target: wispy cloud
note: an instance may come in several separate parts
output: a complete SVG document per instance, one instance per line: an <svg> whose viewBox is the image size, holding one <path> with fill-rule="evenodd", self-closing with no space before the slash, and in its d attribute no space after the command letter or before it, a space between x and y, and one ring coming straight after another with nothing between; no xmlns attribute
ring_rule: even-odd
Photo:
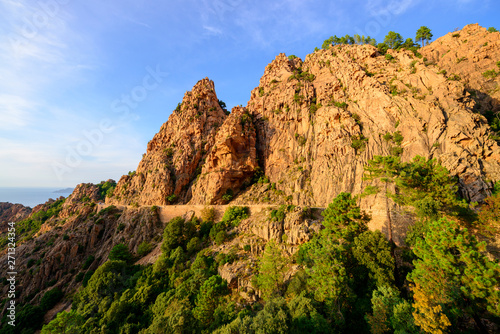
<svg viewBox="0 0 500 334"><path fill-rule="evenodd" d="M33 121L31 113L35 109L35 104L19 96L3 94L0 94L0 113L2 120L0 123L0 129L5 130L20 129Z"/></svg>
<svg viewBox="0 0 500 334"><path fill-rule="evenodd" d="M209 35L222 35L223 33L221 29L211 26L205 25L203 27Z"/></svg>
<svg viewBox="0 0 500 334"><path fill-rule="evenodd" d="M365 2L365 9L373 15L379 15L377 14L388 12L394 15L399 15L404 13L417 4L421 0L370 0Z"/></svg>
<svg viewBox="0 0 500 334"><path fill-rule="evenodd" d="M247 2L239 0L224 0L212 1L204 0L199 12L203 28L215 35L224 35L235 40L244 40L246 44L255 47L267 47L278 42L285 43L301 39L307 36L323 32L326 26L330 25L332 21L327 21L325 17L318 15L318 4L310 0L301 1L295 0L283 0L275 2ZM326 4L322 4L327 12L331 9ZM335 20L337 15L334 15L327 20Z"/></svg>
<svg viewBox="0 0 500 334"><path fill-rule="evenodd" d="M0 130L0 158L2 162L0 169L2 175L6 175L7 179L0 184L19 177L26 178L34 184L38 182L49 182L55 178L49 174L50 163L57 155L57 140L66 140L66 135L74 135L82 124L86 123L84 115L76 116L70 110L58 109L56 100L62 91L81 81L87 72L95 66L89 61L91 54L87 48L91 46L84 41L82 35L75 32L71 26L73 18L65 6L70 6L71 2L65 5L55 1L44 2L0 0L0 9L4 15L0 25L0 29L5 32L0 39L0 93ZM48 171L35 176L34 169L38 171ZM31 176L38 180L30 180Z"/></svg>

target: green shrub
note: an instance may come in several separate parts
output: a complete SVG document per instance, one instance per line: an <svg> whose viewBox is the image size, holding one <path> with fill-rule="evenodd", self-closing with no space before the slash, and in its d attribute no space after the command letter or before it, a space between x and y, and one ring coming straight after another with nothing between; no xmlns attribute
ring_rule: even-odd
<svg viewBox="0 0 500 334"><path fill-rule="evenodd" d="M146 241L144 241L138 246L137 253L138 257L142 257L141 258L148 254L153 250L154 246Z"/></svg>
<svg viewBox="0 0 500 334"><path fill-rule="evenodd" d="M482 75L483 77L493 79L497 77L498 73L494 70L489 70L482 73Z"/></svg>
<svg viewBox="0 0 500 334"><path fill-rule="evenodd" d="M84 272L79 272L75 277L75 282L80 282L82 281L85 274Z"/></svg>
<svg viewBox="0 0 500 334"><path fill-rule="evenodd" d="M27 268L29 268L33 266L36 262L36 260L32 258L28 260L27 264Z"/></svg>
<svg viewBox="0 0 500 334"><path fill-rule="evenodd" d="M102 181L97 185L99 189L99 196L101 200L104 200L106 196L107 197L111 197L113 194L116 187L116 182L112 180L107 180L109 181Z"/></svg>
<svg viewBox="0 0 500 334"><path fill-rule="evenodd" d="M288 58L290 60L296 59L298 57L294 55L289 55Z"/></svg>
<svg viewBox="0 0 500 334"><path fill-rule="evenodd" d="M265 92L264 91L264 87L259 87L259 95L260 97L264 96Z"/></svg>
<svg viewBox="0 0 500 334"><path fill-rule="evenodd" d="M292 205L281 205L278 209L274 209L272 210L270 215L271 219L271 221L275 222L279 222L284 220L285 217L287 212L291 212L294 208L294 206Z"/></svg>
<svg viewBox="0 0 500 334"><path fill-rule="evenodd" d="M484 116L485 116L491 129L496 132L500 131L500 122L499 115L489 110L490 111L486 111Z"/></svg>
<svg viewBox="0 0 500 334"><path fill-rule="evenodd" d="M380 43L377 45L377 49L380 54L385 55L387 51L389 48L390 47L386 44L384 43Z"/></svg>
<svg viewBox="0 0 500 334"><path fill-rule="evenodd" d="M88 269L93 262L94 262L95 258L93 255L89 255L86 259L82 266L83 271L84 270Z"/></svg>
<svg viewBox="0 0 500 334"><path fill-rule="evenodd" d="M210 228L209 236L212 241L215 241L216 237L219 232L224 231L227 229L228 225L226 222L222 222L222 221L212 225L211 230Z"/></svg>
<svg viewBox="0 0 500 334"><path fill-rule="evenodd" d="M490 27L486 30L491 33L495 32L499 32L498 31L497 29L493 27Z"/></svg>
<svg viewBox="0 0 500 334"><path fill-rule="evenodd" d="M402 145L401 144L404 138L401 133L400 131L396 131L395 133L394 131L393 138L394 142L398 145Z"/></svg>
<svg viewBox="0 0 500 334"><path fill-rule="evenodd" d="M94 271L87 271L84 276L82 282L83 287L86 287L88 283L88 282L94 273Z"/></svg>
<svg viewBox="0 0 500 334"><path fill-rule="evenodd" d="M218 265L218 266L222 266L227 263L231 264L232 263L238 258L236 252L234 248L232 248L229 253L218 253L215 258Z"/></svg>
<svg viewBox="0 0 500 334"><path fill-rule="evenodd" d="M389 61L393 60L395 58L390 54L385 54L385 59Z"/></svg>
<svg viewBox="0 0 500 334"><path fill-rule="evenodd" d="M217 233L214 240L217 245L220 245L226 241L227 237L227 232L224 230L222 230Z"/></svg>
<svg viewBox="0 0 500 334"><path fill-rule="evenodd" d="M309 108L309 112L312 114L313 114L320 108L321 108L322 105L320 104L312 103Z"/></svg>
<svg viewBox="0 0 500 334"><path fill-rule="evenodd" d="M387 132L382 138L386 141L392 141L393 139L393 135L391 133Z"/></svg>
<svg viewBox="0 0 500 334"><path fill-rule="evenodd" d="M410 70L410 73L414 74L415 72L416 74L416 68L415 66L417 62L417 60L415 60L411 62L409 66Z"/></svg>
<svg viewBox="0 0 500 334"><path fill-rule="evenodd" d="M66 234L63 235L63 240L68 240L71 238Z"/></svg>
<svg viewBox="0 0 500 334"><path fill-rule="evenodd" d="M333 105L337 107L337 108L344 109L344 110L347 109L348 105L346 102L341 102L333 101Z"/></svg>
<svg viewBox="0 0 500 334"><path fill-rule="evenodd" d="M270 183L269 177L265 175L262 175L258 178L257 183L262 183L267 184L265 183Z"/></svg>
<svg viewBox="0 0 500 334"><path fill-rule="evenodd" d="M307 72L303 72L302 69L303 68L298 68L294 70L294 74L291 75L288 79L288 80L292 80L294 79L299 80L297 81L303 80L311 82L314 81L315 77L314 75L306 71Z"/></svg>
<svg viewBox="0 0 500 334"><path fill-rule="evenodd" d="M294 102L296 103L300 103L304 97L303 95L298 95L300 94L296 93L294 95Z"/></svg>
<svg viewBox="0 0 500 334"><path fill-rule="evenodd" d="M396 156L400 156L403 152L403 148L402 148L399 146L394 146L390 148L390 154Z"/></svg>
<svg viewBox="0 0 500 334"><path fill-rule="evenodd" d="M230 202L233 198L234 194L232 189L227 189L225 193L222 197L222 200L227 203L228 202Z"/></svg>
<svg viewBox="0 0 500 334"><path fill-rule="evenodd" d="M119 243L112 248L108 256L109 260L115 261L123 261L128 262L132 260L132 256L127 246L121 243Z"/></svg>
<svg viewBox="0 0 500 334"><path fill-rule="evenodd" d="M457 81L461 80L460 76L459 76L456 74L451 74L447 79L447 80L452 81Z"/></svg>
<svg viewBox="0 0 500 334"><path fill-rule="evenodd" d="M47 311L51 309L61 300L64 295L64 294L60 289L56 287L56 288L50 290L44 294L40 302L40 306L43 311Z"/></svg>
<svg viewBox="0 0 500 334"><path fill-rule="evenodd" d="M169 203L174 203L177 199L177 195L173 194L170 195L166 197L166 201Z"/></svg>
<svg viewBox="0 0 500 334"><path fill-rule="evenodd" d="M214 222L216 213L214 208L212 207L206 206L202 209L201 213L201 217L204 223L205 222Z"/></svg>
<svg viewBox="0 0 500 334"><path fill-rule="evenodd" d="M163 153L168 157L172 157L174 154L174 152L172 148L171 147L163 149Z"/></svg>
<svg viewBox="0 0 500 334"><path fill-rule="evenodd" d="M194 237L187 243L186 248L187 252L191 253L191 254L195 253L200 250L201 246L202 246L202 242L199 237Z"/></svg>
<svg viewBox="0 0 500 334"><path fill-rule="evenodd" d="M354 119L357 124L361 126L362 125L360 116L356 113L354 113L351 115L353 119Z"/></svg>
<svg viewBox="0 0 500 334"><path fill-rule="evenodd" d="M105 208L100 211L99 212L98 214L99 216L106 215L107 213L111 213L118 210L116 206L115 205L111 205Z"/></svg>
<svg viewBox="0 0 500 334"><path fill-rule="evenodd" d="M359 135L356 135L352 136L352 138L351 147L355 149L357 153L358 152L362 152L365 149L368 138L364 137L363 133Z"/></svg>
<svg viewBox="0 0 500 334"><path fill-rule="evenodd" d="M53 279L51 280L47 282L46 282L45 286L48 287L55 285L57 283L57 279Z"/></svg>
<svg viewBox="0 0 500 334"><path fill-rule="evenodd" d="M222 218L222 222L229 224L235 227L239 225L242 220L248 218L249 216L249 208L245 206L231 206L226 209L226 210Z"/></svg>
<svg viewBox="0 0 500 334"><path fill-rule="evenodd" d="M304 136L300 135L297 135L296 133L296 138L299 145L300 146L304 146L306 144L307 140Z"/></svg>

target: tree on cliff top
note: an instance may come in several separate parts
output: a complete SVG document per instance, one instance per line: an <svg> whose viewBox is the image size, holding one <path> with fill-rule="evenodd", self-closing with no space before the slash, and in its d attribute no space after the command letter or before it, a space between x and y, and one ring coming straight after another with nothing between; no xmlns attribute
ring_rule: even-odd
<svg viewBox="0 0 500 334"><path fill-rule="evenodd" d="M421 41L422 45L423 48L424 44L424 41L428 42L426 44L428 45L430 40L432 39L433 35L428 27L424 26L422 26L417 30L416 35L416 39L417 41Z"/></svg>

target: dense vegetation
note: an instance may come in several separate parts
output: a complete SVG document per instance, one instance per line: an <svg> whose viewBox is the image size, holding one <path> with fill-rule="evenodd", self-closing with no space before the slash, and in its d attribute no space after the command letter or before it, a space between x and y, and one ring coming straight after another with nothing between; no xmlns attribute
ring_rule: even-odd
<svg viewBox="0 0 500 334"><path fill-rule="evenodd" d="M422 26L417 31L415 41L411 38L404 39L398 32L391 31L386 35L383 42L377 44L376 40L368 36L362 36L355 34L354 36L346 35L342 37L332 36L324 41L322 45L322 49L327 49L332 45L340 45L345 44L349 45L356 44L369 44L377 47L382 54L386 53L388 49L395 49L393 50L405 49L413 51L418 56L418 50L421 46L417 43L420 42L422 47L432 39L433 35L428 27Z"/></svg>
<svg viewBox="0 0 500 334"><path fill-rule="evenodd" d="M323 213L325 227L291 257L284 253L280 240L269 240L261 254L252 283L260 292L261 300L255 303L245 302L218 274L218 267L239 259L236 253L213 253L211 246L224 243L234 236L234 229L248 214L248 208L230 206L219 223L214 223L215 213L209 209L204 210L202 217L187 221L179 217L172 219L165 227L161 255L154 265L138 266L125 244L117 244L110 253L108 261L101 265L73 297L72 311L59 313L57 318L43 328L42 333L344 333L456 333L487 332L487 327L500 325L500 265L487 256L485 242L479 242L474 234L489 236L496 231L500 208L500 193L486 200L487 209L475 215L457 195L456 181L437 161L418 158L403 164L398 156L374 157L366 168L366 180L379 183L379 187L372 186L363 196L384 191L389 199L401 205L404 214L414 215L416 222L407 235L407 247L398 247L378 231L369 231L367 227L370 217L360 210L357 197L347 193L340 193ZM40 306L25 306L21 314L35 314L36 308L46 309L61 297L57 291L45 295ZM270 212L269 221L281 221L294 207L283 206ZM38 328L41 318L31 317L26 328ZM290 279L286 274L293 263L300 266Z"/></svg>
<svg viewBox="0 0 500 334"><path fill-rule="evenodd" d="M96 269L76 275L75 280L83 283L76 293L64 296L61 290L54 288L45 293L37 305L24 304L18 309L16 329L3 326L0 333L32 333L41 327L44 314L63 298L72 300L72 311L59 313L56 318L42 329L42 333L316 333L489 333L500 327L500 266L485 242L498 235L500 215L500 182L478 213L470 209L476 205L460 198L456 179L435 160L417 157L408 162L401 162L401 132L384 134L383 139L392 145L390 156L376 156L366 165L364 179L369 185L360 196L341 192L323 212L323 228L291 255L284 251L285 239L268 241L258 255L251 282L260 297L256 303L242 298L219 274L220 267L244 258L234 250L214 251L237 236L236 228L250 215L247 207L230 206L218 223L213 209L205 208L200 218L194 217L190 222L178 216L167 223L164 230L160 256L153 265L134 265L135 260L151 252L155 245L146 241L139 245L135 258L123 239L113 247L106 262ZM407 233L404 246L396 246L391 235L367 229L371 217L359 208L360 199L376 194L385 196L387 203L394 203L387 215L390 229L394 215L409 216L414 222ZM373 44L384 54L388 49L406 48L415 52L433 37L430 29L421 26L414 40L390 31L381 44L366 36L331 37L323 43L324 50L335 44ZM25 239L31 238L45 221L59 213L64 200L60 200L17 225L17 234ZM295 207L284 205L269 212L268 223L282 222ZM100 200L113 194L116 183L102 182L98 185ZM259 171L252 182L269 183L269 178ZM363 150L364 138L353 139L353 149ZM309 73L297 71L291 78L309 80ZM490 114L493 131L500 131L499 119ZM86 271L96 259L91 254L81 266ZM226 192L222 198L228 202L233 198L232 192ZM250 251L250 245L238 245L246 254ZM101 211L102 215L115 207L109 207ZM219 101L225 112L225 102ZM177 200L170 195L170 203Z"/></svg>
<svg viewBox="0 0 500 334"><path fill-rule="evenodd" d="M47 207L33 214L29 217L21 221L16 224L16 234L17 242L22 242L31 239L40 229L43 223L52 217L57 216L60 211L62 210L62 206L65 202L65 198L61 198L48 205ZM7 235L6 235L0 239L0 249L3 249L7 245L8 241Z"/></svg>

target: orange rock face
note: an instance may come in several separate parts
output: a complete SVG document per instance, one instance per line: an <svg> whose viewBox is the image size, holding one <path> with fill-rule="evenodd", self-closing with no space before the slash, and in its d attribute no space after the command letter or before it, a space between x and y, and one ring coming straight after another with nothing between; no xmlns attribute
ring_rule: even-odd
<svg viewBox="0 0 500 334"><path fill-rule="evenodd" d="M272 201L325 208L339 192L361 193L367 184L363 179L364 167L375 155L387 155L399 150L403 161L408 161L417 155L437 159L455 175L459 176L461 195L472 201L479 201L490 194L494 182L500 179L500 151L485 118L478 111L498 109L498 78L482 74L495 69L499 60L499 33L490 33L475 24L457 32L448 34L421 50L424 57L418 58L411 52L389 50L387 55L380 55L375 47L368 45L339 45L312 53L304 60L279 54L266 68L257 88L252 91L250 100L245 108L235 108L228 117L220 107L212 83L207 79L198 82L191 92L186 93L180 109L176 110L148 145L147 151L133 176L123 176L109 202L119 204L218 204L226 202L233 193L239 204L244 197L246 204ZM384 231L389 202L381 196L373 196L361 202L362 208L372 213L374 227ZM262 171L272 184L272 189L247 187L256 169ZM398 145L384 135L397 133L403 137ZM262 192L273 191L273 197Z"/></svg>
<svg viewBox="0 0 500 334"><path fill-rule="evenodd" d="M227 201L221 197L227 194L231 200L233 196L237 193L245 181L249 183L253 175L256 168L258 167L256 149L256 135L255 128L253 124L252 117L245 108L237 107L236 106L217 133L215 140L215 144L207 156L200 175L193 188L193 197L191 201L194 204L218 204Z"/></svg>
<svg viewBox="0 0 500 334"><path fill-rule="evenodd" d="M486 28L481 27L477 24L472 24L465 27L460 31L452 32L438 39L428 46L424 47L421 51L422 55L428 59L428 62L435 63L442 71L444 70L449 78L456 74L463 83L464 82L471 94L479 104L477 107L481 107L482 111L486 111L490 110L495 112L500 110L500 32L488 32Z"/></svg>
<svg viewBox="0 0 500 334"><path fill-rule="evenodd" d="M118 183L113 197L107 201L114 204L136 204L140 205L180 203L189 201L190 195L189 190L193 182L202 169L203 161L214 144L217 131L227 117L225 113L219 104L214 88L213 82L207 79L203 79L196 84L191 92L186 93L180 106L172 114L160 130L148 144L147 151L134 174L123 176Z"/></svg>

